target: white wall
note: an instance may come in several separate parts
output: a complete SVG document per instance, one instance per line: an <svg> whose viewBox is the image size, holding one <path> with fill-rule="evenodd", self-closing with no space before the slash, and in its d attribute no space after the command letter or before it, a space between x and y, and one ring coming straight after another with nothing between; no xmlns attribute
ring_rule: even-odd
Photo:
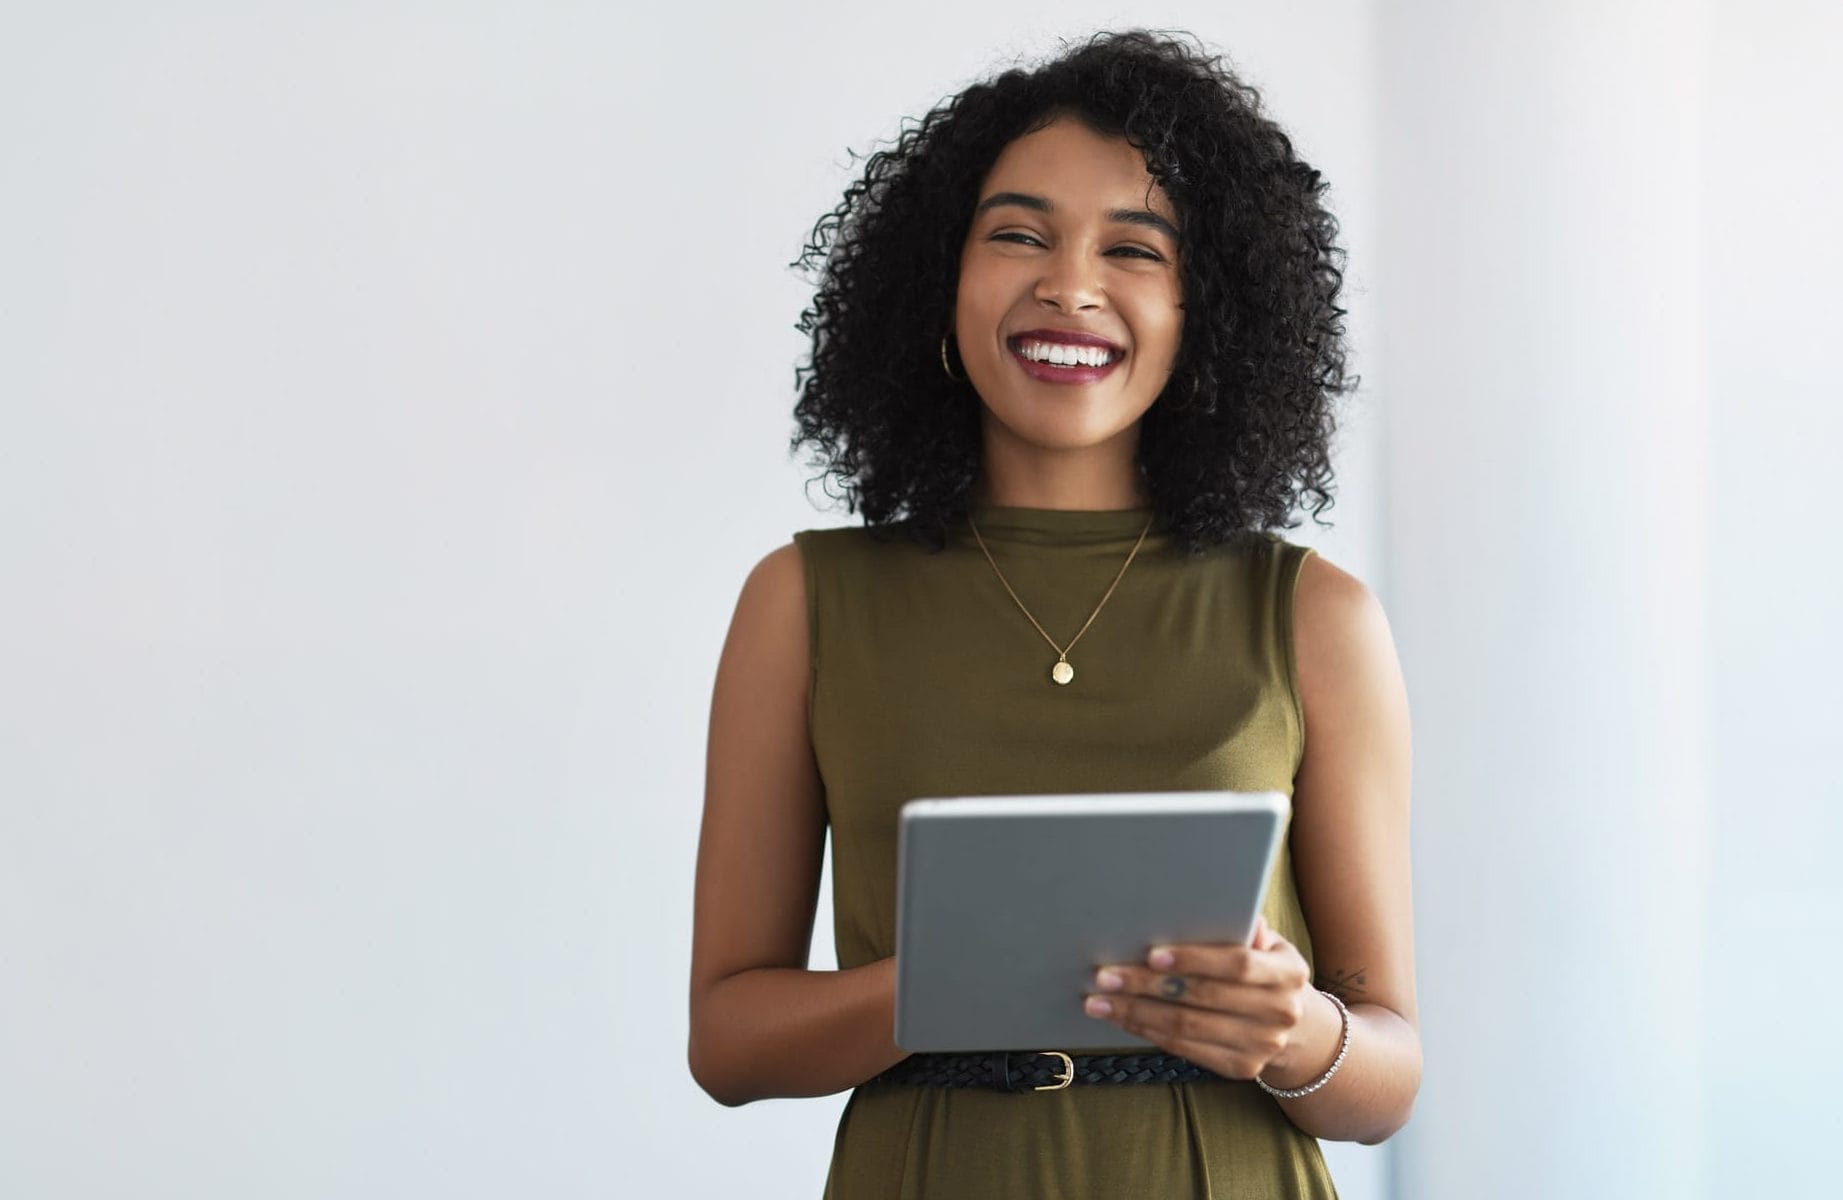
<svg viewBox="0 0 1843 1200"><path fill-rule="evenodd" d="M12 4L0 12L0 915L0 1195L30 1197L814 1195L842 1098L721 1108L696 1091L684 1067L690 902L708 688L735 594L749 565L796 529L842 519L813 511L784 452L804 285L783 267L848 178L847 158L1003 58L1122 18L1123 9L1072 3L1044 28L1034 7L953 1L914 11L736 5L372 4L265 6ZM1371 4L1171 5L1126 20L1193 28L1230 51L1330 179L1351 249L1358 369L1366 369L1374 246ZM1373 579L1381 575L1375 407L1353 421L1335 556ZM1375 1196L1383 1151L1332 1147L1346 1197ZM823 915L814 960L831 965Z"/></svg>
<svg viewBox="0 0 1843 1200"><path fill-rule="evenodd" d="M1835 762L1843 721L1843 538L1834 527L1838 482L1843 479L1843 392L1835 357L1843 250L1834 225L1843 205L1843 143L1832 128L1843 107L1843 79L1835 65L1843 40L1843 10L1812 0L1778 0L1766 5L1715 2L1705 40L1707 79L1701 111L1704 153L1702 359L1711 411L1709 650L1710 789L1704 1109L1710 1196L1787 1195L1833 1185L1839 1171L1837 1076L1843 1065L1843 1032L1811 1001L1843 993L1843 885L1835 855L1843 841L1843 779Z"/></svg>
<svg viewBox="0 0 1843 1200"><path fill-rule="evenodd" d="M1379 324L1390 385L1387 433L1389 591L1417 717L1416 881L1427 1071L1419 1107L1397 1150L1399 1194L1423 1198L1803 1195L1835 1174L1837 1033L1821 1006L1843 980L1832 949L1843 940L1843 889L1825 863L1842 830L1831 748L1842 711L1836 614L1843 609L1843 578L1829 521L1843 429L1829 356L1840 257L1831 229L1843 173L1829 119L1843 104L1832 62L1843 22L1818 4L1453 4L1401 0L1379 13L1382 183Z"/></svg>

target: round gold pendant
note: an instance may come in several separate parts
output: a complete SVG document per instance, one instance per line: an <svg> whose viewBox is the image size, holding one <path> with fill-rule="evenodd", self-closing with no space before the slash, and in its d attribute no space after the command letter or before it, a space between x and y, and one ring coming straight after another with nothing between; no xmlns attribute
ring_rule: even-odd
<svg viewBox="0 0 1843 1200"><path fill-rule="evenodd" d="M1060 660L1053 667L1051 673L1052 680L1059 685L1067 685L1074 677L1074 668L1065 660Z"/></svg>

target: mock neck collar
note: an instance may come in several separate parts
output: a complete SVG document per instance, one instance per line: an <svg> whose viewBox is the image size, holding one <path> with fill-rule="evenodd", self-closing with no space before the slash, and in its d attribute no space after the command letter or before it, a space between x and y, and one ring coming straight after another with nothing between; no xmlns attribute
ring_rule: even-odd
<svg viewBox="0 0 1843 1200"><path fill-rule="evenodd" d="M1165 538L1149 506L1120 509L1086 510L974 504L971 508L971 520L988 544L1001 541L1037 545L1119 545L1129 549L1152 519L1152 527L1145 540L1146 549ZM970 524L964 520L958 523L956 539L974 545Z"/></svg>

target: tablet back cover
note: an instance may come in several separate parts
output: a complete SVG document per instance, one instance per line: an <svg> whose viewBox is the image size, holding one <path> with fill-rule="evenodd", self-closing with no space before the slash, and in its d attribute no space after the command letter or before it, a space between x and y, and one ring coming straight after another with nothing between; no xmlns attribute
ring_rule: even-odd
<svg viewBox="0 0 1843 1200"><path fill-rule="evenodd" d="M895 1041L909 1051L1140 1049L1151 1044L1081 1010L1095 968L1105 963L1141 961L1151 945L1164 942L1246 942L1251 934L1291 804L1281 793L1186 792L920 799L904 805L899 825Z"/></svg>

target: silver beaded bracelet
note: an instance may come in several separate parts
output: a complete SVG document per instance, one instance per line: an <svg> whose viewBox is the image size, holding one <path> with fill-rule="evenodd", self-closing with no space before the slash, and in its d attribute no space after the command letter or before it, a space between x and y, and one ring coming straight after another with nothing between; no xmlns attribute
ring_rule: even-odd
<svg viewBox="0 0 1843 1200"><path fill-rule="evenodd" d="M1337 1071L1348 1051L1350 1035L1350 1016L1347 1006L1336 994L1322 989L1317 990L1332 999L1339 1009L1342 1017L1342 1032L1340 1048L1332 1064L1319 1078L1302 1087L1294 1089L1277 1089L1267 1084L1257 1075L1254 1080L1265 1092L1277 1098L1288 1099L1301 1097L1316 1091L1327 1083Z"/></svg>

